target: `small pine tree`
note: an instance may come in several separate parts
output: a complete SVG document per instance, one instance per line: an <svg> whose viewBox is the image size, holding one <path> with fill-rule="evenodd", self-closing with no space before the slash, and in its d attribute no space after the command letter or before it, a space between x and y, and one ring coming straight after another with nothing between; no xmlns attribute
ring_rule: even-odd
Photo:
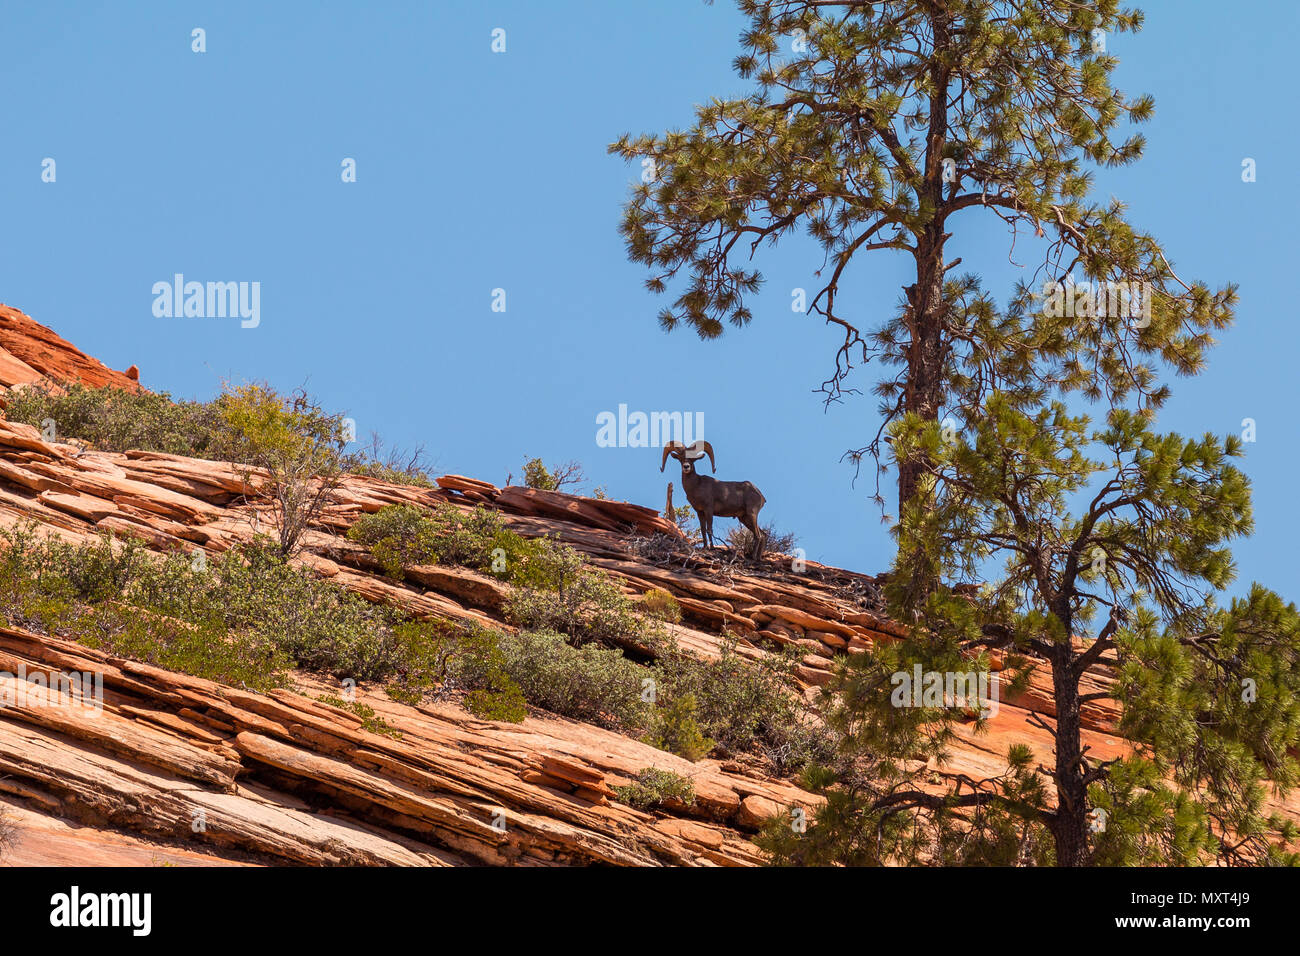
<svg viewBox="0 0 1300 956"><path fill-rule="evenodd" d="M1156 432L1143 415L1116 409L1099 429L1058 403L1030 412L995 394L953 435L912 415L899 422L892 441L926 458L927 505L907 508L899 525L899 555L886 594L893 615L913 623L909 638L850 657L829 700L829 721L846 736L846 767L810 779L831 798L806 840L775 829L766 838L777 859L793 862L1023 862L1026 845L1058 865L1297 863L1295 824L1265 809L1266 780L1283 793L1300 779L1294 748L1300 737L1300 613L1259 584L1223 608L1211 596L1233 580L1229 541L1252 530L1249 482L1233 463L1242 448L1236 437L1191 439ZM1003 774L937 787L924 761L941 760L964 715L947 701L900 702L893 689L917 665L927 672L989 671L993 653L1001 655L1012 692L1022 689L1036 667L1050 676L1055 716L1034 720L1054 741L1054 760L1038 765L1023 745L1011 747ZM1128 757L1101 759L1083 745L1082 708L1101 699L1120 707L1120 731L1141 746ZM953 582L919 595L905 585L918 577ZM1084 678L1097 666L1110 672L1101 689L1084 689ZM1049 784L1058 795L1054 808L1044 799Z"/></svg>
<svg viewBox="0 0 1300 956"><path fill-rule="evenodd" d="M548 468L540 457L526 459L523 468L524 487L550 491L559 491L567 485L576 486L586 480L582 467L576 460L559 464L555 464Z"/></svg>

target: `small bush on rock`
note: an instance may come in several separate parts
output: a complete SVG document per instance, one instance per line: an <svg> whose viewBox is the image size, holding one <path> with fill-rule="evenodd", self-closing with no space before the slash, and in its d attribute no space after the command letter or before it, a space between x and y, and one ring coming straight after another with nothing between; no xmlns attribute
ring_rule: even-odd
<svg viewBox="0 0 1300 956"><path fill-rule="evenodd" d="M640 698L642 680L649 676L649 670L624 658L620 652L591 645L576 648L569 645L561 634L545 631L505 634L474 627L462 641L460 651L452 655L449 672L451 686L468 690L494 687L503 675L517 686L528 703L561 716L603 725L640 729L647 719L647 708Z"/></svg>
<svg viewBox="0 0 1300 956"><path fill-rule="evenodd" d="M676 598L669 592L660 588L650 588L642 597L640 604L641 611L651 617L662 621L674 623L680 622L682 618L682 613Z"/></svg>
<svg viewBox="0 0 1300 956"><path fill-rule="evenodd" d="M763 754L780 774L796 771L810 761L829 755L830 738L821 725L810 719L811 707L793 686L792 673L797 664L796 657L769 655L755 660L738 653L738 641L731 636L716 660L704 660L673 650L664 654L658 667L661 700L671 701L690 696L696 704L692 717L724 756L747 751Z"/></svg>
<svg viewBox="0 0 1300 956"><path fill-rule="evenodd" d="M436 559L439 525L428 517L423 509L410 505L391 505L358 519L348 531L347 537L354 542L364 545L377 560L386 575L399 580L403 578L405 567L428 563Z"/></svg>
<svg viewBox="0 0 1300 956"><path fill-rule="evenodd" d="M715 742L704 736L696 719L697 703L693 694L685 693L670 700L667 705L656 710L653 728L646 741L656 748L670 752L694 762L704 759L712 750Z"/></svg>
<svg viewBox="0 0 1300 956"><path fill-rule="evenodd" d="M642 769L631 784L614 788L617 800L638 809L645 810L654 808L670 802L685 806L693 805L696 797L693 783L688 779L671 771L651 767Z"/></svg>

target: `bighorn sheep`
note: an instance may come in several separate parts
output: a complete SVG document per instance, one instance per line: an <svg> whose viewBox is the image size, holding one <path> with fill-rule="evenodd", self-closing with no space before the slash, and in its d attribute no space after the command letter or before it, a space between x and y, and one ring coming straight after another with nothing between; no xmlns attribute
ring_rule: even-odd
<svg viewBox="0 0 1300 956"><path fill-rule="evenodd" d="M670 455L678 459L682 468L682 487L690 504L697 513L704 545L711 548L714 544L712 525L714 517L735 517L751 532L755 544L749 556L756 559L761 557L766 538L758 523L758 514L765 503L765 498L755 485L748 481L721 481L698 473L694 462L707 454L716 473L716 462L713 448L707 441L699 440L688 447L677 441L670 441L664 446L661 467L662 472Z"/></svg>

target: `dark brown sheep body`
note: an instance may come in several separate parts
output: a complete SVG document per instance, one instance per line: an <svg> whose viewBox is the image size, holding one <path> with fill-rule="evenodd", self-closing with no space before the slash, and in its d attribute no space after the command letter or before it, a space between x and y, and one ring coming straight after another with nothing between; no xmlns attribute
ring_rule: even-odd
<svg viewBox="0 0 1300 956"><path fill-rule="evenodd" d="M689 447L673 440L664 446L661 467L662 472L670 455L680 461L682 469L682 487L690 504L698 516L704 546L711 547L715 544L712 525L715 517L736 517L751 533L755 545L749 556L755 559L761 557L765 543L765 536L758 524L758 514L765 503L765 498L755 485L748 481L721 481L699 473L694 463L707 454L715 472L716 460L711 444L700 439Z"/></svg>

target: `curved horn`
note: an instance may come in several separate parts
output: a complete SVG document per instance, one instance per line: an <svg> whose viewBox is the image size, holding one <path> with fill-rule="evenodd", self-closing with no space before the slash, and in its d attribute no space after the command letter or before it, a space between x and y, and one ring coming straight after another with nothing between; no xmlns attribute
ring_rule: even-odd
<svg viewBox="0 0 1300 956"><path fill-rule="evenodd" d="M692 447L695 449L700 449L707 454L710 460L713 472L716 473L716 464L714 451L710 443L701 439L695 442Z"/></svg>
<svg viewBox="0 0 1300 956"><path fill-rule="evenodd" d="M674 441L670 441L664 445L661 461L661 472L663 472L666 465L667 458L671 455L678 457L684 453L684 447L680 442Z"/></svg>

